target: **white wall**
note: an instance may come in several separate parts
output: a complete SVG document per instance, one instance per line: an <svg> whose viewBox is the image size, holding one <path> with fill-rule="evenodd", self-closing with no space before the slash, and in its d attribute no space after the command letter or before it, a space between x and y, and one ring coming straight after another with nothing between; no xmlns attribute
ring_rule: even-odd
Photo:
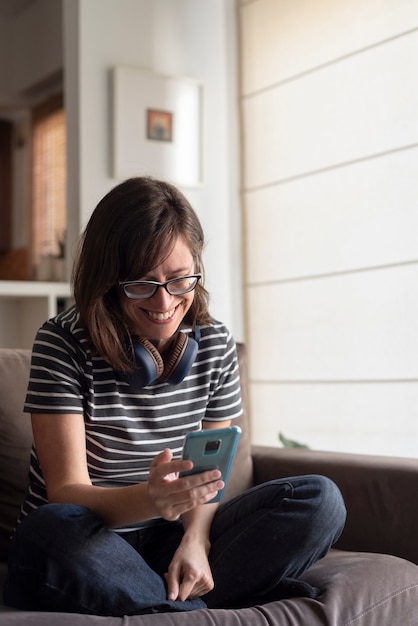
<svg viewBox="0 0 418 626"><path fill-rule="evenodd" d="M231 0L156 0L64 0L66 99L69 147L69 234L72 242L84 226L99 199L118 182L111 176L112 123L110 71L117 64L149 69L162 74L192 77L204 82L204 183L200 188L183 190L197 211L203 223L208 242L205 258L207 285L212 295L212 314L226 322L238 340L243 338L242 324L240 228L238 194L237 130L236 95L234 4Z"/></svg>
<svg viewBox="0 0 418 626"><path fill-rule="evenodd" d="M418 70L418 0L353 0L349 3L330 0L259 0L241 3L243 154L246 244L246 293L254 442L269 444L276 441L279 431L314 448L413 456L418 453L418 241L418 91L415 78Z"/></svg>

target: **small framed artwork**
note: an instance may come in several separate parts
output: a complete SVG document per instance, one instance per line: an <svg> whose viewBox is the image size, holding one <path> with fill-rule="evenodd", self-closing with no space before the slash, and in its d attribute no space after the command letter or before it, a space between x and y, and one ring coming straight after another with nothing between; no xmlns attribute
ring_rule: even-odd
<svg viewBox="0 0 418 626"><path fill-rule="evenodd" d="M142 69L122 66L118 66L113 69L113 110L114 114L113 137L113 176L120 179L141 175L149 175L164 179L180 186L189 187L199 186L203 179L202 148L202 112L203 88L201 83L193 79L164 76Z"/></svg>
<svg viewBox="0 0 418 626"><path fill-rule="evenodd" d="M152 109L147 109L146 113L147 117L147 137L149 140L162 141L173 141L173 136L172 132L173 124L173 113L171 112Z"/></svg>

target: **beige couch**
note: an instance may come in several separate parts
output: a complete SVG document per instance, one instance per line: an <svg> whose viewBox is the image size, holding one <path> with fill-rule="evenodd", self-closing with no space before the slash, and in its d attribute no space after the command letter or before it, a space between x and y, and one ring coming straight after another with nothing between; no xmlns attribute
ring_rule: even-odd
<svg viewBox="0 0 418 626"><path fill-rule="evenodd" d="M323 592L317 599L296 598L278 601L261 606L236 610L205 610L189 613L150 615L119 618L64 614L20 612L6 607L0 607L1 626L17 625L48 626L62 625L77 626L214 626L261 625L268 626L317 625L349 626L418 626L418 460L413 460L316 452L299 449L250 447L245 417L241 423L243 434L229 489L229 496L252 484L278 477L309 473L322 473L332 478L339 486L345 498L348 511L347 525L336 549L305 573L304 578ZM29 351L0 349L0 581L6 573L7 543L25 488L31 436L29 416L21 413L29 371ZM244 395L246 388L245 347L239 346L241 372ZM279 431L280 418L278 414L277 423Z"/></svg>

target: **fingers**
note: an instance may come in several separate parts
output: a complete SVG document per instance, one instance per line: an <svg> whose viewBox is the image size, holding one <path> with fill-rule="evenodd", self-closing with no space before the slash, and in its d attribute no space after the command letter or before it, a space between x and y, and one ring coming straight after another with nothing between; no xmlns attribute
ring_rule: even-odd
<svg viewBox="0 0 418 626"><path fill-rule="evenodd" d="M172 459L173 454L171 450L172 449L166 448L156 456L153 460L151 464L151 467L156 467L164 463L169 463Z"/></svg>
<svg viewBox="0 0 418 626"><path fill-rule="evenodd" d="M173 454L169 448L166 448L154 458L151 464L150 471L158 476L162 478L182 472L191 470L194 464L190 461L178 460L172 460Z"/></svg>
<svg viewBox="0 0 418 626"><path fill-rule="evenodd" d="M177 576L172 570L170 572L165 574L165 576L167 587L167 596L168 600L173 601L177 600L179 597L179 586Z"/></svg>
<svg viewBox="0 0 418 626"><path fill-rule="evenodd" d="M172 460L172 453L170 449L165 449L155 457L150 469L148 485L148 491L154 507L160 516L169 521L175 521L185 512L199 505L207 503L215 497L219 490L224 489L224 483L221 479L221 472L216 469L194 474L179 477L180 473L192 469L193 462L185 460Z"/></svg>
<svg viewBox="0 0 418 626"><path fill-rule="evenodd" d="M213 582L205 579L198 579L197 581L195 576L189 576L182 581L179 588L178 599L184 601L190 598L200 597L212 590L214 586Z"/></svg>
<svg viewBox="0 0 418 626"><path fill-rule="evenodd" d="M225 484L220 485L221 473L218 469L209 470L194 474L189 474L179 478L179 474L193 469L193 463L188 460L172 460L172 453L170 449L165 449L155 457L151 465L150 477L156 480L160 479L162 480L168 477L170 481L174 483L173 476L176 476L176 483L171 485L174 491L187 491L203 485L211 485L211 483L219 482L218 490L223 488Z"/></svg>
<svg viewBox="0 0 418 626"><path fill-rule="evenodd" d="M195 482L209 479L206 477L202 479L202 475L196 475L177 479L165 485L165 489L160 488L156 489L149 484L149 491L153 500L155 509L161 517L169 521L175 521L183 514L199 505L202 505L212 500L220 490L224 488L224 482L221 480L215 480L207 483Z"/></svg>
<svg viewBox="0 0 418 626"><path fill-rule="evenodd" d="M192 474L179 478L177 482L180 489L188 491L196 490L200 487L208 487L219 490L223 488L224 484L221 478L221 472L218 470L211 470L209 471L203 472L196 474Z"/></svg>
<svg viewBox="0 0 418 626"><path fill-rule="evenodd" d="M168 519L172 521L177 519L183 514L199 505L205 504L213 499L217 495L218 491L224 488L224 482L220 480L202 484L198 483L197 485L190 484L190 481L183 478L178 480L179 485L178 490L172 494L171 505Z"/></svg>
<svg viewBox="0 0 418 626"><path fill-rule="evenodd" d="M212 578L208 576L198 575L190 572L183 576L182 580L180 582L180 570L174 567L170 567L169 572L165 574L165 578L167 587L167 599L173 601L177 600L184 601L190 598L199 597L211 591L214 587L214 583Z"/></svg>

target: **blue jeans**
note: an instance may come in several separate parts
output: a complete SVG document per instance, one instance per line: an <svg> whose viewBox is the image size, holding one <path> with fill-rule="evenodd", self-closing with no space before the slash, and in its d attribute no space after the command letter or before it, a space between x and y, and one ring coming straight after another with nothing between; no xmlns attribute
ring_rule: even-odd
<svg viewBox="0 0 418 626"><path fill-rule="evenodd" d="M18 527L11 544L8 577L5 584L4 599L6 605L22 609L120 616L134 614L192 610L201 608L238 607L294 595L315 596L316 590L296 578L326 553L342 532L346 513L341 495L334 483L325 477L312 475L271 481L251 489L218 507L211 529L211 547L209 559L216 587L203 597L185 601L168 601L163 577L183 534L181 522L172 522L148 527L122 535L108 529L99 516L84 507L66 504L47 504L32 512Z"/></svg>

